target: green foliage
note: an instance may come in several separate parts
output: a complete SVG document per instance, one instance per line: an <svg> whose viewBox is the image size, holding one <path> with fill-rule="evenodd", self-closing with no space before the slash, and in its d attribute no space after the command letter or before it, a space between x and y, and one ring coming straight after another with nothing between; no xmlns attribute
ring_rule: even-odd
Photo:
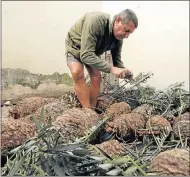
<svg viewBox="0 0 190 177"><path fill-rule="evenodd" d="M174 116L178 116L186 111L190 108L190 93L187 91L183 89L184 83L185 82L178 82L169 86L169 87L163 90L157 90L154 88L147 85L145 87L144 84L147 80L149 78L152 76L152 73L140 73L139 75L135 77L132 81L125 80L121 81L125 83L123 84L120 83L121 86L110 91L112 97L114 97L118 102L122 102L123 101L128 103L132 109L133 109L143 104L147 104L151 106L153 108L152 110L152 114L155 115L161 115L165 117L166 118L170 118ZM129 84L129 87L126 87L127 84Z"/></svg>

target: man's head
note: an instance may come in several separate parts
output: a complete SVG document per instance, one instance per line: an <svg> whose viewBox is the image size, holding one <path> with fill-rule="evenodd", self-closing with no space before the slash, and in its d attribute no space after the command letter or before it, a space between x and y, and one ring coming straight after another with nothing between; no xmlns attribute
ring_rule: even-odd
<svg viewBox="0 0 190 177"><path fill-rule="evenodd" d="M125 38L129 38L128 37L138 26L138 19L136 15L132 10L128 9L127 9L125 10L124 10L117 14L114 22L113 30L114 36L117 38L115 39L121 40Z"/></svg>

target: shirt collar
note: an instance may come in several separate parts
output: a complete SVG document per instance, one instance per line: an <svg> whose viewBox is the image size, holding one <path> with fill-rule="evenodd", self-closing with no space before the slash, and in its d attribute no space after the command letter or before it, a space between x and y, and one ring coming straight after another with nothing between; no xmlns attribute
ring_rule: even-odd
<svg viewBox="0 0 190 177"><path fill-rule="evenodd" d="M109 21L110 21L109 25L110 23L109 28L110 35L114 35L113 32L113 28L116 17L115 15L113 16L114 15L110 15Z"/></svg>

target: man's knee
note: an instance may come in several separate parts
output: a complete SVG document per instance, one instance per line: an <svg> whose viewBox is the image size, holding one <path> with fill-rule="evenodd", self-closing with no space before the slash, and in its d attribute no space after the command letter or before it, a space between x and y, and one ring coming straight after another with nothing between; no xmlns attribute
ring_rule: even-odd
<svg viewBox="0 0 190 177"><path fill-rule="evenodd" d="M75 83L80 81L83 80L84 80L84 74L83 73L73 72L72 75L73 79Z"/></svg>
<svg viewBox="0 0 190 177"><path fill-rule="evenodd" d="M81 80L84 80L84 74L83 65L79 64L81 63L76 62L72 62L72 63L68 65L72 75L72 77L75 83Z"/></svg>
<svg viewBox="0 0 190 177"><path fill-rule="evenodd" d="M98 73L95 73L91 75L90 74L91 82L97 83L100 83L101 81L101 76L100 72L96 72Z"/></svg>

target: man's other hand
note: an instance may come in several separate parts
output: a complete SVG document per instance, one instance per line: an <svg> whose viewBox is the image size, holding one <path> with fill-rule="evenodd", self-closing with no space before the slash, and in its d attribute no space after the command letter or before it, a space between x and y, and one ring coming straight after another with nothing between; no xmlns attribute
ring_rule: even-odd
<svg viewBox="0 0 190 177"><path fill-rule="evenodd" d="M129 70L125 68L112 67L110 71L110 72L116 76L117 78L124 79L125 78L130 80L133 79L133 75L132 71Z"/></svg>

